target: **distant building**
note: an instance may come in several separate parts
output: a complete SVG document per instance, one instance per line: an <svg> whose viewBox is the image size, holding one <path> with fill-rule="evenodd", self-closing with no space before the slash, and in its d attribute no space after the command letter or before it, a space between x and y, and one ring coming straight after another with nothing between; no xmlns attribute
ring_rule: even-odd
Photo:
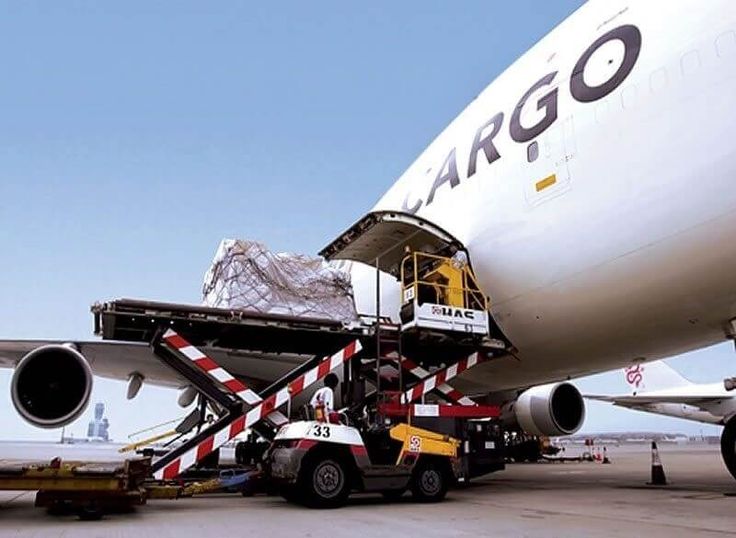
<svg viewBox="0 0 736 538"><path fill-rule="evenodd" d="M101 440L105 441L109 441L109 423L108 419L104 417L105 407L104 403L99 402L95 406L94 419L89 422L87 436L88 438Z"/></svg>

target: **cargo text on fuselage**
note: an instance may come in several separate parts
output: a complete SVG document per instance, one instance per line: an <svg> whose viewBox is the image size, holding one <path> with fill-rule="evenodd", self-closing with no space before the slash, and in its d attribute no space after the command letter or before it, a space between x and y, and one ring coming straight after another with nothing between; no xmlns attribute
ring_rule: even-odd
<svg viewBox="0 0 736 538"><path fill-rule="evenodd" d="M641 31L634 25L622 25L608 32L599 38L585 50L576 63L570 76L569 91L575 101L582 103L589 103L597 101L608 95L621 85L633 69L638 59L642 42ZM537 100L537 110L545 114L535 125L523 126L521 120L522 111L532 96L546 87L553 86L559 71L553 71L543 76L525 92L513 110L508 123L509 133L512 140L518 143L529 143L546 131L558 118L558 88L554 87ZM476 129L467 159L466 180L477 174L480 159L484 159L489 165L502 157L494 141L504 125L505 116L504 112L498 112ZM410 190L403 199L402 210L415 215L423 206L429 206L434 202L439 189L446 183L453 189L461 183L457 160L457 147L452 147L446 155L425 198L418 196ZM617 40L622 42L624 47L623 58L617 70L605 81L591 87L585 80L584 74L590 60L599 49L608 43Z"/></svg>

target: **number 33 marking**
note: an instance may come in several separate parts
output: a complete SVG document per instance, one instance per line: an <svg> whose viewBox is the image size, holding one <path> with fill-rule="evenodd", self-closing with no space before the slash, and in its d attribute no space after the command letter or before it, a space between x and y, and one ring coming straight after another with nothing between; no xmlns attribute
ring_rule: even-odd
<svg viewBox="0 0 736 538"><path fill-rule="evenodd" d="M331 434L330 431L330 427L328 426L315 425L312 428L311 434L317 437L329 438Z"/></svg>

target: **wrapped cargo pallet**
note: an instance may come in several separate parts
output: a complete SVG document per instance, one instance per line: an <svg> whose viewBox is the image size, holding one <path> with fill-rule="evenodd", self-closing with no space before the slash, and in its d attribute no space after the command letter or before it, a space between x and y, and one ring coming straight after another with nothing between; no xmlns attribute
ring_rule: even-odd
<svg viewBox="0 0 736 538"><path fill-rule="evenodd" d="M263 313L334 320L349 324L358 321L349 272L320 258L286 253L273 253L264 245L255 241L227 239L221 242L211 266L204 277L203 300L207 306Z"/></svg>

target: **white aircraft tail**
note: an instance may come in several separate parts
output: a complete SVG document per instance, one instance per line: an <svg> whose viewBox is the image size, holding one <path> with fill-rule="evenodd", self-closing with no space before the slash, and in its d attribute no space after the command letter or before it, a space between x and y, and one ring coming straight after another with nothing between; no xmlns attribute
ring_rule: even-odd
<svg viewBox="0 0 736 538"><path fill-rule="evenodd" d="M661 360L652 362L634 365L624 369L625 380L635 394L642 392L673 388L691 385L692 383L663 361Z"/></svg>

